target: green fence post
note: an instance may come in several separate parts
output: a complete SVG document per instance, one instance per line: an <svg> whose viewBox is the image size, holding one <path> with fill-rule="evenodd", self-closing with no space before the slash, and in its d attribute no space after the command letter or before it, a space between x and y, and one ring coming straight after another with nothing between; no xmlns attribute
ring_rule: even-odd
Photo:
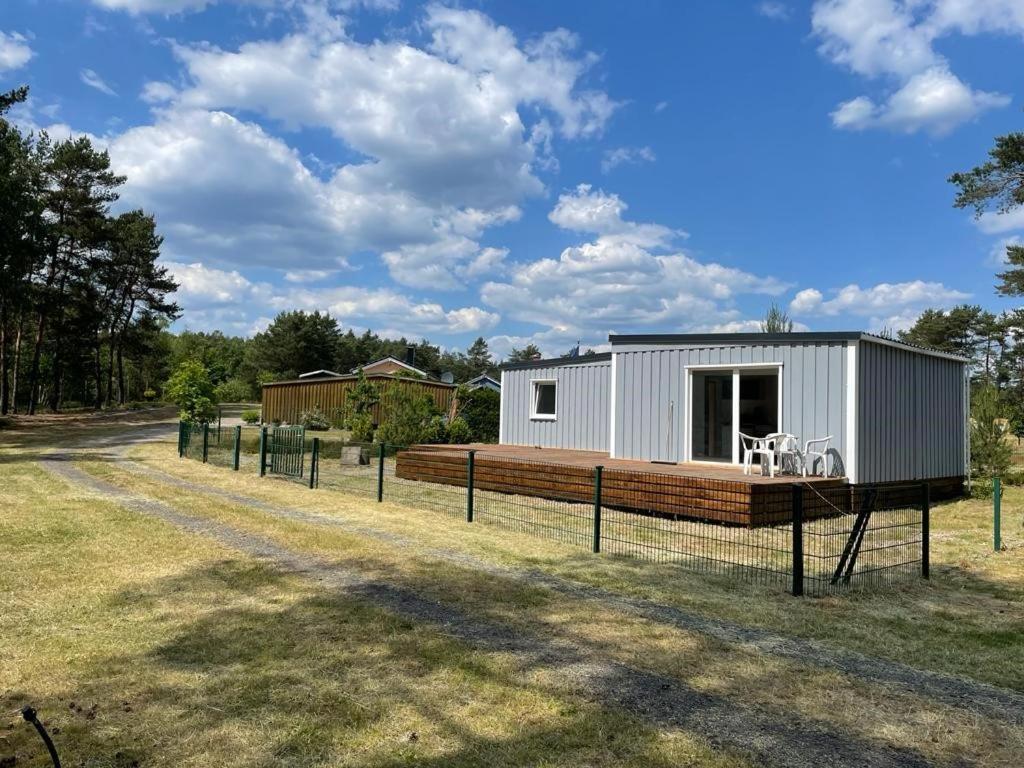
<svg viewBox="0 0 1024 768"><path fill-rule="evenodd" d="M469 450L467 457L467 522L472 523L474 519L474 486L475 464L475 450Z"/></svg>
<svg viewBox="0 0 1024 768"><path fill-rule="evenodd" d="M1002 494L1001 479L997 477L993 479L993 521L994 531L993 535L994 551L998 552L1001 551L1001 498Z"/></svg>
<svg viewBox="0 0 1024 768"><path fill-rule="evenodd" d="M794 483L792 490L792 579L791 592L793 596L802 596L804 592L804 551L803 520L803 486Z"/></svg>
<svg viewBox="0 0 1024 768"><path fill-rule="evenodd" d="M185 421L179 421L178 438L178 452L179 458L182 458L184 454L184 434Z"/></svg>
<svg viewBox="0 0 1024 768"><path fill-rule="evenodd" d="M384 481L385 449L386 444L382 442L383 443L379 443L378 460L377 493L377 501L381 503L383 499Z"/></svg>
<svg viewBox="0 0 1024 768"><path fill-rule="evenodd" d="M233 459L233 470L238 471L240 467L240 449L242 430L241 425L236 425L234 432Z"/></svg>
<svg viewBox="0 0 1024 768"><path fill-rule="evenodd" d="M209 436L209 423L204 421L203 429L202 463L207 463L208 458Z"/></svg>
<svg viewBox="0 0 1024 768"><path fill-rule="evenodd" d="M594 505L593 528L593 541L592 548L594 553L600 553L601 529L602 487L603 466L599 465L594 468Z"/></svg>
<svg viewBox="0 0 1024 768"><path fill-rule="evenodd" d="M259 476L262 477L266 475L267 438L268 434L267 426L261 428L259 444Z"/></svg>
<svg viewBox="0 0 1024 768"><path fill-rule="evenodd" d="M926 480L922 485L922 554L921 575L923 579L929 579L930 561L930 485Z"/></svg>
<svg viewBox="0 0 1024 768"><path fill-rule="evenodd" d="M319 448L320 440L318 437L314 437L312 442L310 463L309 476L309 488L312 489L318 485L317 481Z"/></svg>

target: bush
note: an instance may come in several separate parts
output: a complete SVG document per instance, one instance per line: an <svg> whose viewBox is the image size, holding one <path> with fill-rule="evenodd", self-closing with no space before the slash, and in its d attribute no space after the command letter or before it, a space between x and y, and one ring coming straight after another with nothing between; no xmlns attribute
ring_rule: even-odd
<svg viewBox="0 0 1024 768"><path fill-rule="evenodd" d="M248 409L241 412L240 416L243 422L250 425L257 424L260 420L260 411L257 409Z"/></svg>
<svg viewBox="0 0 1024 768"><path fill-rule="evenodd" d="M374 438L374 429L372 415L368 412L351 415L348 419L347 424L351 434L351 439L356 442L372 442Z"/></svg>
<svg viewBox="0 0 1024 768"><path fill-rule="evenodd" d="M299 416L298 423L308 430L313 431L325 431L329 429L331 425L328 417L319 406L313 406L312 408L302 411Z"/></svg>
<svg viewBox="0 0 1024 768"><path fill-rule="evenodd" d="M216 396L215 389L205 366L197 360L192 359L182 363L168 381L164 391L168 400L179 407L181 420L191 422L208 422L215 415Z"/></svg>
<svg viewBox="0 0 1024 768"><path fill-rule="evenodd" d="M995 387L988 385L977 390L972 399L970 436L971 466L972 476L976 478L977 492L991 494L991 478L1004 476L1009 469L1012 457L1012 447L1005 441L1005 432L999 420L1005 417L1004 408L998 391Z"/></svg>
<svg viewBox="0 0 1024 768"><path fill-rule="evenodd" d="M147 401L151 401L155 400L157 396L157 392L151 388L147 388L143 393L143 398Z"/></svg>
<svg viewBox="0 0 1024 768"><path fill-rule="evenodd" d="M471 390L460 388L458 395L459 405L459 416L464 420L470 429L470 441L474 442L497 443L499 432L500 406L500 394L490 389L482 388Z"/></svg>
<svg viewBox="0 0 1024 768"><path fill-rule="evenodd" d="M440 415L432 398L425 393L411 386L394 386L385 400L386 406L382 421L377 431L377 440L402 447L422 442L436 435L437 426L434 417Z"/></svg>
<svg viewBox="0 0 1024 768"><path fill-rule="evenodd" d="M472 442L472 430L466 419L461 416L458 416L451 420L447 426L447 441L454 444L463 444Z"/></svg>
<svg viewBox="0 0 1024 768"><path fill-rule="evenodd" d="M434 444L447 442L448 433L446 421L442 415L434 415L428 421L424 429L417 442Z"/></svg>
<svg viewBox="0 0 1024 768"><path fill-rule="evenodd" d="M252 392L250 386L244 380L237 378L233 378L218 384L215 391L219 402L241 403L251 401L252 397Z"/></svg>

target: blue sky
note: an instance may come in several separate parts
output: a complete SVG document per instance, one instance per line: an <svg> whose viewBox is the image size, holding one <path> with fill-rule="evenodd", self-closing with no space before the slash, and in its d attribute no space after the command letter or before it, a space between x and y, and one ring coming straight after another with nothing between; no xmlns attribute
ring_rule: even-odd
<svg viewBox="0 0 1024 768"><path fill-rule="evenodd" d="M775 301L811 330L906 328L923 308L971 301L999 311L1011 305L992 291L1002 245L1024 234L1024 216L973 218L951 207L954 190L944 179L983 160L994 136L1021 127L1024 0L844 0L704 3L516 2L413 3L406 0L6 0L0 15L0 89L29 83L32 101L15 116L26 127L93 136L128 179L119 205L153 211L166 239L163 258L181 283L182 327L250 334L283 308L327 309L346 327L419 336L456 348L483 334L498 352L533 341L548 353L561 353L577 342L597 347L609 333L746 329Z"/></svg>

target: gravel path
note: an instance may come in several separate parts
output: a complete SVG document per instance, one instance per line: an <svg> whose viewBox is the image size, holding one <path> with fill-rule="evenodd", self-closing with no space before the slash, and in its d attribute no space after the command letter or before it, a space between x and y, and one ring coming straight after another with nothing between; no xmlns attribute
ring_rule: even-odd
<svg viewBox="0 0 1024 768"><path fill-rule="evenodd" d="M763 766L836 767L928 766L932 764L918 753L832 730L821 723L770 713L694 690L678 680L603 659L591 650L572 641L531 634L486 619L470 616L451 606L421 597L416 592L367 578L357 572L287 549L265 538L224 524L189 515L166 503L132 494L117 486L94 477L72 465L68 453L43 458L42 466L73 484L95 492L131 510L166 521L182 529L267 562L282 571L314 578L326 586L404 617L435 626L440 631L480 651L514 654L524 676L542 671L557 687L556 693L571 693L599 704L619 707L644 721L666 729L677 728L697 733L712 744L748 755Z"/></svg>

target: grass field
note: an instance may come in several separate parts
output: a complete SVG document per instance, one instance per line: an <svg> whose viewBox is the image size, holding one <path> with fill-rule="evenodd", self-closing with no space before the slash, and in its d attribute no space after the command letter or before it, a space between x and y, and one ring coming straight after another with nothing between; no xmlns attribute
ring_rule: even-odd
<svg viewBox="0 0 1024 768"><path fill-rule="evenodd" d="M977 499L940 505L933 512L933 581L883 593L801 600L755 586L691 574L672 566L581 552L578 547L465 522L412 504L378 503L337 490L316 490L176 458L172 441L130 446L127 464L110 448L156 415L138 415L134 421L53 418L0 432L0 601L0 760L17 755L18 765L45 765L36 738L11 713L27 702L41 709L69 765L743 765L760 763L757 752L717 735L703 721L669 726L566 681L563 672L509 648L481 648L433 621L417 620L389 606L143 515L44 471L35 460L79 437L101 442L73 456L73 466L127 493L268 542L301 556L444 607L458 620L534 639L545 648L572 647L589 666L609 662L770 724L799 723L852 750L892 749L894 766L911 757L935 764L1015 765L1024 746L1024 723L974 701L932 695L925 685L884 683L842 664L847 650L1024 693L1023 494L1011 487L1005 498L1004 552L991 553L990 509ZM738 642L627 610L614 597L642 600L699 618L814 642L837 653L834 666L771 650L771 643ZM514 574L537 574L565 588L550 589Z"/></svg>

